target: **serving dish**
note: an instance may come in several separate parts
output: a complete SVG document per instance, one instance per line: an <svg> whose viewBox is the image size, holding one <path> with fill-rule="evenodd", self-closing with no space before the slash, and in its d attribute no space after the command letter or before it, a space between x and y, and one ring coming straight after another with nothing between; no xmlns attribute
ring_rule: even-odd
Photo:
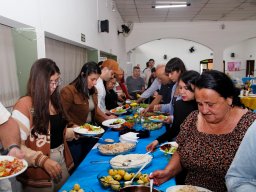
<svg viewBox="0 0 256 192"><path fill-rule="evenodd" d="M162 122L167 119L167 116L163 115L154 115L156 116L152 116L148 117L148 119L154 122Z"/></svg>
<svg viewBox="0 0 256 192"><path fill-rule="evenodd" d="M97 175L97 178L102 188L103 188L106 190L110 189L110 190L114 191L118 191L124 187L125 187L126 183L124 182L129 181L130 181L135 174L134 172L129 172L122 169L111 169L103 171ZM132 185L137 185L135 186L142 185L148 185L149 183L149 178L148 174L145 174L139 173L135 178L131 184Z"/></svg>
<svg viewBox="0 0 256 192"><path fill-rule="evenodd" d="M146 162L148 162L147 166L149 166L151 164L152 160L153 157L151 155L147 154L128 154L124 155L118 155L114 157L110 160L110 166L114 169L124 169L122 170L133 172L139 170L140 167Z"/></svg>
<svg viewBox="0 0 256 192"><path fill-rule="evenodd" d="M147 130L151 131L156 130L161 128L163 124L160 122L146 122L142 124L142 127Z"/></svg>
<svg viewBox="0 0 256 192"><path fill-rule="evenodd" d="M104 144L98 146L97 148L100 154L105 155L116 155L125 154L129 152L134 151L136 147L136 144L128 143L115 143L113 144L106 144L102 145Z"/></svg>
<svg viewBox="0 0 256 192"><path fill-rule="evenodd" d="M175 185L177 186L172 186L167 188L166 191L167 192L213 192L205 188L196 186L186 185Z"/></svg>
<svg viewBox="0 0 256 192"><path fill-rule="evenodd" d="M127 186L123 188L120 189L120 192L150 192L150 187L148 186L138 185L134 185L132 186ZM154 188L153 187L152 192L161 192L161 191Z"/></svg>

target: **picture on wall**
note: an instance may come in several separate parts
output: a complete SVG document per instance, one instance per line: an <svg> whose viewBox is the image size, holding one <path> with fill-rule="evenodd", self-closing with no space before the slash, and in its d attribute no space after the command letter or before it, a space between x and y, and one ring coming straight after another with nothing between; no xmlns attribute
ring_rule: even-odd
<svg viewBox="0 0 256 192"><path fill-rule="evenodd" d="M239 62L227 62L228 71L240 71L241 64L240 60Z"/></svg>

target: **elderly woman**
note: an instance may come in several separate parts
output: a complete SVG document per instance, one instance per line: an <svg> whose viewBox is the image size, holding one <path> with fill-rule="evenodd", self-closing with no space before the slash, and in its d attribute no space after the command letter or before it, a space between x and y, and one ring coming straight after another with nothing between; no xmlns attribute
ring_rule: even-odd
<svg viewBox="0 0 256 192"><path fill-rule="evenodd" d="M173 156L164 170L158 170L153 173L151 177L154 178L155 184L160 184L175 176L184 168L188 171L185 182L185 184L188 184L207 188L213 191L227 191L225 184L225 175L246 132L256 118L256 114L243 108L238 96L239 92L234 86L230 78L222 72L213 70L205 72L200 76L195 85L195 97L198 104L198 111L194 111L189 115L181 126L179 135L177 137L177 142L179 145L177 152Z"/></svg>

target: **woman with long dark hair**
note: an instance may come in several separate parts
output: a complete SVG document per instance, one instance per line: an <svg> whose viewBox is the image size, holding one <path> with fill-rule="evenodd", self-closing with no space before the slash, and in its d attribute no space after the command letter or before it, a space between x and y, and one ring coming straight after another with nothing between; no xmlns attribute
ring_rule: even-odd
<svg viewBox="0 0 256 192"><path fill-rule="evenodd" d="M74 126L79 126L88 123L95 124L96 120L101 122L104 118L104 114L99 108L97 104L98 103L97 92L96 88L94 87L101 73L100 69L95 62L86 62L83 66L78 76L68 85L64 87L61 91L61 101L66 117L70 123ZM97 141L96 139L92 138L80 138L79 140L75 140L70 142L68 142L72 155L76 167L77 167Z"/></svg>
<svg viewBox="0 0 256 192"><path fill-rule="evenodd" d="M65 139L72 139L75 137L72 129L66 129L67 122L64 118L60 101L58 89L60 82L60 71L55 62L50 59L44 58L36 61L31 68L29 80L27 86L27 94L18 100L14 107L13 113L13 117L18 123L20 127L22 144L21 148L25 153L25 159L29 162L29 167L22 175L18 177L18 180L22 182L24 191L38 191L38 187L42 191L57 191L63 184L69 175L68 172L73 166L73 162Z"/></svg>

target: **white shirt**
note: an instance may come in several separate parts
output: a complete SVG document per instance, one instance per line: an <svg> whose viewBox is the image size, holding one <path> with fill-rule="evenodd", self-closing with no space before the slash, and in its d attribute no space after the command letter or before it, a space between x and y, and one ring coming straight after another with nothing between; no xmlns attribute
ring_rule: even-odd
<svg viewBox="0 0 256 192"><path fill-rule="evenodd" d="M105 98L106 94L105 86L104 86L103 81L100 76L98 79L95 87L97 88L98 94L98 106L101 110L102 112L106 112Z"/></svg>
<svg viewBox="0 0 256 192"><path fill-rule="evenodd" d="M10 113L2 104L0 101L0 124L2 124L6 122L9 118L11 114Z"/></svg>

